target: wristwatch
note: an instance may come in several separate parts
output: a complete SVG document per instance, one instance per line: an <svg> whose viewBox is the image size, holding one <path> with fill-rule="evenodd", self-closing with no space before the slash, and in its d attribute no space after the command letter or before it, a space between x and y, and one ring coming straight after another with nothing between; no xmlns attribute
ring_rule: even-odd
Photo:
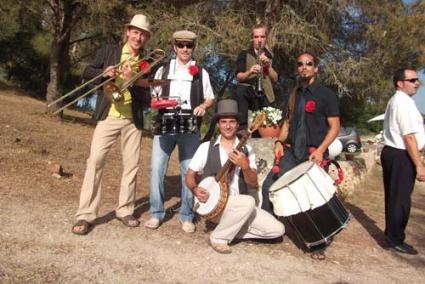
<svg viewBox="0 0 425 284"><path fill-rule="evenodd" d="M283 146L284 146L284 141L277 139L279 140L277 140L274 142L275 146L278 142L279 143Z"/></svg>

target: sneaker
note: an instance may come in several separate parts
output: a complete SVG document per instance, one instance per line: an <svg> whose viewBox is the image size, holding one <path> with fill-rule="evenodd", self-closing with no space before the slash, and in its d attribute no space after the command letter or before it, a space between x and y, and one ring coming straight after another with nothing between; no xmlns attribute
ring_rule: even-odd
<svg viewBox="0 0 425 284"><path fill-rule="evenodd" d="M182 227L183 231L185 231L187 233L194 233L195 231L195 224L194 226L193 222L189 221L184 221L186 222L180 222L182 223Z"/></svg>
<svg viewBox="0 0 425 284"><path fill-rule="evenodd" d="M159 219L152 217L147 221L146 221L144 225L146 228L153 229L153 230L158 228L159 227L161 222L160 221Z"/></svg>
<svg viewBox="0 0 425 284"><path fill-rule="evenodd" d="M210 246L217 252L223 254L230 254L232 251L228 244L226 243L217 243L210 241L209 242Z"/></svg>

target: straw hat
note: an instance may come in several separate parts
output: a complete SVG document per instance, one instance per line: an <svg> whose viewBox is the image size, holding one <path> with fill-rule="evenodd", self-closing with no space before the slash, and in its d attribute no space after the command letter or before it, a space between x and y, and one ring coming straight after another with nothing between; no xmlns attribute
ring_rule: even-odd
<svg viewBox="0 0 425 284"><path fill-rule="evenodd" d="M132 18L131 22L126 25L126 27L135 27L141 29L150 33L151 35L152 33L149 20L148 19L145 15L141 14L137 14Z"/></svg>

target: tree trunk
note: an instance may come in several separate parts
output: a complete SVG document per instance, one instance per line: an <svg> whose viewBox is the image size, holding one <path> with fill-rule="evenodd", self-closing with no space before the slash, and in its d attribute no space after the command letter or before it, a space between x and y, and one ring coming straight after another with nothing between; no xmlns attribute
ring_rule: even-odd
<svg viewBox="0 0 425 284"><path fill-rule="evenodd" d="M51 47L50 64L50 80L47 87L46 101L47 105L59 98L63 95L65 73L69 66L70 60L69 53L71 32L76 23L80 20L82 6L79 2L75 2L72 0L50 0L49 3L53 13L51 25L53 30L53 39ZM51 114L60 108L63 102L63 100L47 109L47 112Z"/></svg>

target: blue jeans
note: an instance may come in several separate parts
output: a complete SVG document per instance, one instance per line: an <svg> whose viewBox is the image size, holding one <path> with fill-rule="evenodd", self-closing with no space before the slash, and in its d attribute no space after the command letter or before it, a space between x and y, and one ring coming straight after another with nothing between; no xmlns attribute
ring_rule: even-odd
<svg viewBox="0 0 425 284"><path fill-rule="evenodd" d="M150 212L151 216L162 221L165 215L164 204L164 180L168 167L170 157L177 144L179 151L180 171L182 182L182 186L180 215L180 220L184 222L193 220L194 214L192 210L193 204L193 193L186 187L185 178L189 163L200 143L200 138L199 134L178 134L176 135L155 135L153 140L151 164L150 200Z"/></svg>

